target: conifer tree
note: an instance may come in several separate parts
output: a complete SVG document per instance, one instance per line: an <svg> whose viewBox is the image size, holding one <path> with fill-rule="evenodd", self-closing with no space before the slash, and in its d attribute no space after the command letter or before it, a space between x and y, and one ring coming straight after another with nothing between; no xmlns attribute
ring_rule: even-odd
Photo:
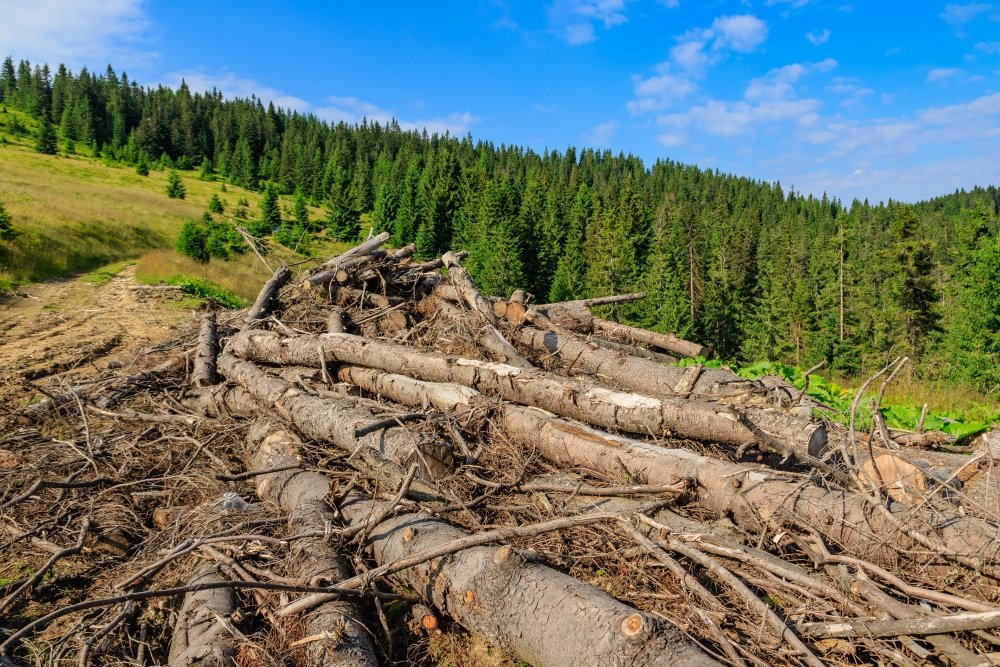
<svg viewBox="0 0 1000 667"><path fill-rule="evenodd" d="M0 202L0 242L12 240L16 235L12 222L11 217L4 206L3 202Z"/></svg>
<svg viewBox="0 0 1000 667"><path fill-rule="evenodd" d="M193 219L187 218L181 226L174 247L177 252L194 260L201 263L207 263L210 257L207 247L208 234L204 225Z"/></svg>
<svg viewBox="0 0 1000 667"><path fill-rule="evenodd" d="M213 193L208 203L208 210L213 213L222 214L224 213L224 205L221 199L217 193Z"/></svg>
<svg viewBox="0 0 1000 667"><path fill-rule="evenodd" d="M293 216L296 223L304 229L311 229L311 224L309 216L309 211L305 195L301 189L296 189L293 202Z"/></svg>
<svg viewBox="0 0 1000 667"><path fill-rule="evenodd" d="M261 229L266 230L264 233L271 233L279 227L281 223L281 214L278 196L277 187L274 183L269 181L265 185L263 195L258 205L260 213L259 219L261 224Z"/></svg>
<svg viewBox="0 0 1000 667"><path fill-rule="evenodd" d="M394 194L390 185L387 181L380 184L377 191L371 216L371 220L373 227L373 232L377 234L392 228L393 222L396 216L396 202Z"/></svg>
<svg viewBox="0 0 1000 667"><path fill-rule="evenodd" d="M40 120L40 125L35 144L35 150L40 153L54 156L57 152L57 140L55 128L50 121L47 114L43 114Z"/></svg>
<svg viewBox="0 0 1000 667"><path fill-rule="evenodd" d="M148 159L145 152L140 152L139 157L136 163L135 171L137 175L144 176L148 176L150 171Z"/></svg>
<svg viewBox="0 0 1000 667"><path fill-rule="evenodd" d="M172 169L169 173L166 191L167 196L170 198L184 199L186 196L186 189L178 172Z"/></svg>

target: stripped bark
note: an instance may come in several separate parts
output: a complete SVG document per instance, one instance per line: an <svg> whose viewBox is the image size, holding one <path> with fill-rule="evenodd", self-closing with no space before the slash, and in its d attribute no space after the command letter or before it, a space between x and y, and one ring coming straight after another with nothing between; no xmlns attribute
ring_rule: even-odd
<svg viewBox="0 0 1000 667"><path fill-rule="evenodd" d="M217 340L216 317L215 312L208 312L203 317L197 342L191 379L191 384L196 387L204 387L216 384L219 378L216 370L217 350Z"/></svg>
<svg viewBox="0 0 1000 667"><path fill-rule="evenodd" d="M405 476L405 471L412 463L420 463L422 478L432 480L449 471L452 465L450 448L439 442L426 443L415 433L401 427L392 427L358 438L354 435L357 428L378 419L370 410L359 406L351 400L311 396L283 379L267 373L252 363L238 359L227 349L220 357L219 369L228 379L241 385L259 402L296 427L299 432L311 438L332 443L353 456L359 456L366 465L374 471L378 471L384 482L396 488ZM423 497L438 499L437 492L425 485L414 484L414 489L423 492Z"/></svg>
<svg viewBox="0 0 1000 667"><path fill-rule="evenodd" d="M248 360L272 364L316 365L319 361L317 350L321 348L325 361L361 365L393 373L410 374L419 379L434 382L454 382L506 400L536 407L595 426L642 434L669 435L740 445L757 442L757 437L727 406L701 401L662 399L610 390L600 386L548 372L455 357L432 352L418 352L406 346L371 340L347 334L328 334L320 337L298 336L283 338L274 332L243 332L231 339L228 350ZM760 427L795 449L806 451L814 437L825 437L825 432L818 424L785 423L765 410L746 408L749 419L761 422Z"/></svg>
<svg viewBox="0 0 1000 667"><path fill-rule="evenodd" d="M236 609L235 597L232 588L214 588L185 594L170 643L167 667L232 667L234 652L231 635L219 617L228 618ZM213 566L207 564L197 567L188 583L192 584L225 582Z"/></svg>
<svg viewBox="0 0 1000 667"><path fill-rule="evenodd" d="M663 334L616 323L611 321L598 318L593 318L594 331L613 337L620 337L628 340L642 342L669 352L692 358L697 357L711 358L713 354L710 348L688 341L679 338L672 334Z"/></svg>
<svg viewBox="0 0 1000 667"><path fill-rule="evenodd" d="M456 254L449 252L442 255L442 260L449 271L449 278L452 283L459 291L463 299L483 320L487 324L495 326L499 323L493 310L492 303L479 292L472 279L460 264Z"/></svg>
<svg viewBox="0 0 1000 667"><path fill-rule="evenodd" d="M508 546L495 547L479 546L406 569L397 575L431 604L473 632L510 651L536 667L560 665L601 666L684 665L694 666L719 664L686 640L676 628L623 604L594 587L538 563L529 562ZM423 516L404 515L380 522L369 545L377 564L386 564L435 547L443 546L466 537L464 532L445 523ZM339 508L351 522L359 522L383 510L384 503L354 497Z"/></svg>
<svg viewBox="0 0 1000 667"><path fill-rule="evenodd" d="M325 635L327 639L305 643L304 648L308 664L325 667L340 665L374 666L378 664L369 632L361 622L359 609L351 601L334 599L319 605L305 616L305 636ZM325 500L330 490L330 480L319 473L300 470L287 470L256 476L256 491L259 498L276 506L288 516L289 534L317 533L322 534L327 523L333 519ZM270 470L301 463L297 455L301 448L301 442L294 434L274 423L261 419L250 429L246 440L254 451L250 465L255 469ZM334 584L353 575L346 562L320 537L297 540L291 544L293 564L289 570L307 582L324 580Z"/></svg>
<svg viewBox="0 0 1000 667"><path fill-rule="evenodd" d="M253 305L245 316L244 322L248 326L261 319L267 318L277 304L278 292L292 278L292 271L286 266L280 266L265 284L259 293Z"/></svg>
<svg viewBox="0 0 1000 667"><path fill-rule="evenodd" d="M487 350L497 361L520 368L531 369L536 368L529 360L519 353L515 347L503 337L497 329L490 325L486 325L480 330L477 340L480 346Z"/></svg>
<svg viewBox="0 0 1000 667"><path fill-rule="evenodd" d="M899 552L913 546L907 536L899 534L885 516L852 493L792 479L739 464L734 464L679 449L671 449L603 432L564 420L537 408L503 405L499 410L499 421L506 436L558 465L595 471L612 479L633 483L636 476L646 484L667 485L689 482L694 486L698 504L720 516L729 516L750 533L795 519L811 526L825 538L847 549L870 552L874 561L889 564L898 560ZM895 513L900 520L937 535L954 553L978 560L989 575L1000 576L1000 544L991 525L970 518L940 515L928 508L916 513L899 506ZM481 399L465 387L444 383L422 382L406 376L378 372L371 369L350 368L339 371L342 379L406 405L430 405L447 413L472 407Z"/></svg>

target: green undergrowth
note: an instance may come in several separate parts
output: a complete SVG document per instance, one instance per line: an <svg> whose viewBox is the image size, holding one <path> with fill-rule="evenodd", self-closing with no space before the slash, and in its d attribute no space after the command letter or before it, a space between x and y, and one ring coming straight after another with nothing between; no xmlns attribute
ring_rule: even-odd
<svg viewBox="0 0 1000 667"><path fill-rule="evenodd" d="M204 279L176 274L165 279L166 284L179 286L183 293L202 299L211 299L223 307L230 309L236 309L243 308L249 305L248 300L235 295L214 282Z"/></svg>
<svg viewBox="0 0 1000 667"><path fill-rule="evenodd" d="M127 267L135 263L134 261L123 261L103 266L83 275L79 278L83 282L95 285L101 285L105 284L117 276Z"/></svg>
<svg viewBox="0 0 1000 667"><path fill-rule="evenodd" d="M937 409L930 404L923 429L943 432L955 438L955 445L962 445L1000 420L1000 408L982 403L971 403L961 408ZM856 394L855 390L843 387L829 379L815 373L810 376L806 394L831 408L833 412L823 411L816 414L845 425L849 423L851 406ZM698 364L713 368L728 368L738 375L748 379L756 379L766 375L775 375L784 379L799 390L805 385L803 369L781 363L765 361L742 365L717 360L683 359L678 365L687 366ZM922 409L922 404L883 402L880 411L889 427L904 430L916 430ZM867 430L872 420L870 400L863 398L858 404L855 415L855 425L860 430ZM869 391L870 398L874 397L876 392Z"/></svg>

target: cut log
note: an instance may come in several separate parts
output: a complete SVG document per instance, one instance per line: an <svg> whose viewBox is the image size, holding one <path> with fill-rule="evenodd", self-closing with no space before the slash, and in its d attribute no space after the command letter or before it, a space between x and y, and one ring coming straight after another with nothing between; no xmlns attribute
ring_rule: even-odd
<svg viewBox="0 0 1000 667"><path fill-rule="evenodd" d="M853 493L799 482L767 472L678 449L670 449L588 428L584 425L563 420L541 409L503 404L498 419L506 436L559 466L591 470L624 483L634 483L633 476L650 485L669 485L688 482L695 488L698 504L722 517L730 517L751 534L793 517L812 527L830 541L845 548L872 554L874 560L887 564L895 563L900 551L913 546L905 535L900 535L888 519ZM418 406L430 405L446 413L470 408L480 399L466 387L446 383L423 382L410 377L357 368L340 370L342 379L403 404ZM896 515L905 524L937 534L954 553L978 559L993 576L1000 574L1000 544L995 539L995 530L983 522L963 517L940 515L928 508L915 513L897 505Z"/></svg>
<svg viewBox="0 0 1000 667"><path fill-rule="evenodd" d="M506 340L496 328L490 325L486 325L480 330L477 340L480 346L488 351L492 357L499 362L520 368L531 369L535 368L531 362L517 351L517 349Z"/></svg>
<svg viewBox="0 0 1000 667"><path fill-rule="evenodd" d="M420 263L403 266L397 275L410 274L422 274L431 271L435 271L444 267L446 265L442 257ZM451 253L454 258L460 261L468 257L469 253L465 250Z"/></svg>
<svg viewBox="0 0 1000 667"><path fill-rule="evenodd" d="M324 635L327 639L307 643L304 648L308 665L330 667L341 665L378 666L369 631L359 620L362 616L355 604L346 600L330 600L316 607L305 616L305 636ZM330 490L330 480L319 473L300 470L288 470L256 476L256 492L260 499L278 507L288 518L289 534L295 535L312 532L322 534L326 525L333 517L325 500ZM297 436L276 424L263 419L257 421L248 433L247 442L254 453L251 457L251 468L259 470L271 470L301 463L297 455L302 448ZM293 562L291 571L306 582L321 580L334 583L353 576L348 564L320 537L296 540L291 546Z"/></svg>
<svg viewBox="0 0 1000 667"><path fill-rule="evenodd" d="M758 384L721 369L701 368L695 375L692 383L690 368L658 364L651 360L620 354L589 343L573 335L561 335L524 326L518 332L514 341L538 354L563 362L562 366L584 371L606 380L622 389L655 397L700 397L704 398L739 397L761 391Z"/></svg>
<svg viewBox="0 0 1000 667"><path fill-rule="evenodd" d="M259 293L254 303L246 315L244 321L247 326L261 319L267 318L277 303L278 291L292 278L292 271L286 266L280 266L265 284Z"/></svg>
<svg viewBox="0 0 1000 667"><path fill-rule="evenodd" d="M389 232L384 232L376 236L371 237L360 244L325 262L321 265L320 270L314 273L303 282L303 287L307 288L325 285L335 278L338 269L344 264L353 258L367 256L387 242L391 235Z"/></svg>
<svg viewBox="0 0 1000 667"><path fill-rule="evenodd" d="M340 284L346 284L351 281L353 276L361 274L375 264L386 258L387 254L384 250L378 249L367 255L353 257L340 263L333 271L335 280Z"/></svg>
<svg viewBox="0 0 1000 667"><path fill-rule="evenodd" d="M596 426L646 435L676 435L695 439L739 445L756 442L757 438L727 406L702 401L663 399L610 390L600 386L548 372L455 357L432 352L419 352L409 347L343 334L283 337L273 332L243 332L230 340L229 350L247 360L271 364L318 365L320 348L326 362L362 365L392 373L410 374L419 379L435 382L454 382L509 401L537 407ZM766 411L747 408L750 419L760 421L760 428L796 450L807 451L814 437L826 437L819 424L783 422Z"/></svg>
<svg viewBox="0 0 1000 667"><path fill-rule="evenodd" d="M213 588L185 594L175 625L170 645L167 663L168 667L232 667L234 655L233 637L219 617L227 620L236 609L234 591L229 588ZM198 566L188 582L191 585L205 583L221 583L225 581L211 564Z"/></svg>
<svg viewBox="0 0 1000 667"><path fill-rule="evenodd" d="M621 324L598 318L594 318L593 323L594 331L616 338L623 338L627 340L641 342L679 355L693 358L698 357L711 358L712 354L710 348L688 341L679 338L672 334L663 334Z"/></svg>
<svg viewBox="0 0 1000 667"><path fill-rule="evenodd" d="M483 320L487 325L496 326L498 321L493 309L492 302L481 294L476 287L474 282L459 262L458 257L449 251L442 256L442 260L449 271L449 280L458 290L462 298Z"/></svg>
<svg viewBox="0 0 1000 667"><path fill-rule="evenodd" d="M343 333L346 331L344 321L345 313L344 309L338 306L332 306L327 321L327 332L332 333Z"/></svg>
<svg viewBox="0 0 1000 667"><path fill-rule="evenodd" d="M277 415L295 426L298 431L311 438L332 443L354 456L360 456L366 465L375 470L380 470L389 486L399 486L410 464L419 463L423 479L432 480L448 472L452 466L451 452L448 446L439 442L426 443L415 433L400 427L391 427L359 438L355 436L356 429L378 419L372 412L347 399L323 398L309 395L283 379L267 373L252 363L240 360L230 353L228 348L219 358L219 370L230 380L239 384L268 409L273 409ZM413 489L425 492L425 497L437 500L438 494L429 486L414 483Z"/></svg>
<svg viewBox="0 0 1000 667"><path fill-rule="evenodd" d="M217 346L216 313L210 312L203 316L196 347L191 378L191 384L196 387L204 387L216 384L219 380L216 368Z"/></svg>
<svg viewBox="0 0 1000 667"><path fill-rule="evenodd" d="M479 634L536 667L571 665L590 666L714 665L719 664L687 640L676 628L615 600L601 590L538 563L527 561L509 546L493 547L474 547L406 569L397 574L424 599L474 633ZM420 515L407 515L384 520L373 532L369 547L380 566L467 537L466 533L443 522ZM339 509L353 524L385 510L385 503L353 497Z"/></svg>

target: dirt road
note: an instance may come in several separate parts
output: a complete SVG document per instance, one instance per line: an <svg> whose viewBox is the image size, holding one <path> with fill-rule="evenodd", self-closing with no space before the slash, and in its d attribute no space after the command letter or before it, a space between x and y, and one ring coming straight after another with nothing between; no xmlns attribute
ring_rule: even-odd
<svg viewBox="0 0 1000 667"><path fill-rule="evenodd" d="M110 366L141 364L151 347L176 335L176 328L191 320L191 313L178 301L158 295L150 297L135 289L134 266L128 266L107 282L97 285L78 278L28 285L0 299L0 412L16 409L38 394L26 381L36 384L50 391L62 390L96 375Z"/></svg>

